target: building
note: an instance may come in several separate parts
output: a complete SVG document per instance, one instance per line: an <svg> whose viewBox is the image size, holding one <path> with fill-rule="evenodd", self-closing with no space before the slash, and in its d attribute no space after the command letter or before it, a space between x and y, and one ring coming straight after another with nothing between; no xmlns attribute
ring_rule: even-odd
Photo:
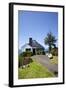
<svg viewBox="0 0 66 90"><path fill-rule="evenodd" d="M44 54L44 47L35 40L34 40L31 38L29 38L29 43L27 43L21 47L21 52L30 51L34 53L32 54Z"/></svg>

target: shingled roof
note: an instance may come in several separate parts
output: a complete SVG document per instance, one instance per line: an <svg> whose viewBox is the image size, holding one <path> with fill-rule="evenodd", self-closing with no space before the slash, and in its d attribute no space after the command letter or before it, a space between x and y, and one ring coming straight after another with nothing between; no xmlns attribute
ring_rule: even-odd
<svg viewBox="0 0 66 90"><path fill-rule="evenodd" d="M30 44L30 41L29 44L31 47L40 48L44 49L44 47L35 40L32 40Z"/></svg>

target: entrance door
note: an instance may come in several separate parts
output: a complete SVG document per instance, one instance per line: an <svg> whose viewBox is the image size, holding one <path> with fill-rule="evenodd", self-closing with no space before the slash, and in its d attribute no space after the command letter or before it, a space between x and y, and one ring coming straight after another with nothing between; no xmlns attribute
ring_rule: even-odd
<svg viewBox="0 0 66 90"><path fill-rule="evenodd" d="M33 49L33 53L35 56L36 52L35 54L35 49Z"/></svg>

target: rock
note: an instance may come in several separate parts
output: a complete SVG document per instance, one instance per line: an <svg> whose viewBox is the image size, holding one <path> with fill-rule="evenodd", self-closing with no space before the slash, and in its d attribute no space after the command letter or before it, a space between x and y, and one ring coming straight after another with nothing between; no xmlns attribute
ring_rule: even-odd
<svg viewBox="0 0 66 90"><path fill-rule="evenodd" d="M27 67L25 66L27 65L23 65L23 68Z"/></svg>
<svg viewBox="0 0 66 90"><path fill-rule="evenodd" d="M46 56L48 56L50 59L53 58L52 54L51 53L47 53Z"/></svg>

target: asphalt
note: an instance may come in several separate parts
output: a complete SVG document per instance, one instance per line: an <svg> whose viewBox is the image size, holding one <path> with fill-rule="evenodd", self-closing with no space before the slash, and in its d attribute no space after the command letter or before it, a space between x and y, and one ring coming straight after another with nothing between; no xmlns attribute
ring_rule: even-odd
<svg viewBox="0 0 66 90"><path fill-rule="evenodd" d="M51 64L50 62L51 58L50 60L46 55L35 55L31 57L34 61L35 60L44 66L48 68L48 70L52 72L57 76L58 76L58 64Z"/></svg>

